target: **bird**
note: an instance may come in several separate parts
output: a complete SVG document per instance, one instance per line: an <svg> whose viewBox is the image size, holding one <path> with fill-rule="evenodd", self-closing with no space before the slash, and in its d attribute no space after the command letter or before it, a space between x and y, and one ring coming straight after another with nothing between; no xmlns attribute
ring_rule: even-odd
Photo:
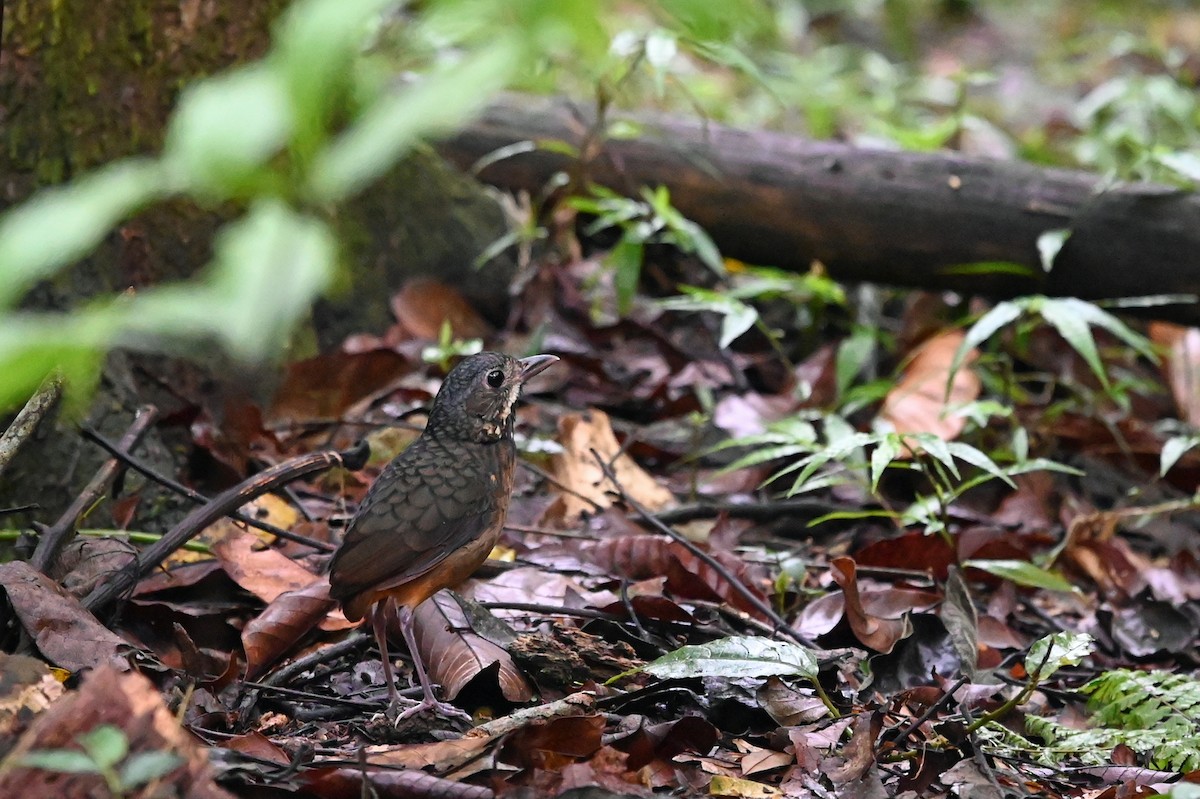
<svg viewBox="0 0 1200 799"><path fill-rule="evenodd" d="M471 718L453 705L438 701L417 648L413 627L413 611L437 591L464 582L485 560L499 538L511 498L515 471L514 408L524 383L560 359L547 353L518 359L502 353L486 351L465 357L448 373L434 399L423 433L380 472L357 509L335 554L330 567L330 596L339 602L348 620L358 621L369 614L390 694L387 715L397 723L415 714L431 710L444 716ZM395 611L425 698L404 710L395 679L386 641L387 620Z"/></svg>

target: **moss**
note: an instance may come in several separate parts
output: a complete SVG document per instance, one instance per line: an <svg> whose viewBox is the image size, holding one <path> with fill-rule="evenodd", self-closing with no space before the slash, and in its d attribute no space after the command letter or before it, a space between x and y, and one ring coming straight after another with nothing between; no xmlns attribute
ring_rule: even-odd
<svg viewBox="0 0 1200 799"><path fill-rule="evenodd" d="M153 150L161 146L164 124L180 88L196 77L262 54L269 41L269 25L285 4L284 0L224 0L194 5L162 0L125 0L119 7L90 0L53 0L49 7L35 0L15 0L2 34L6 68L0 71L0 104L7 110L8 175L24 176L24 194L37 185L57 182L116 158Z"/></svg>

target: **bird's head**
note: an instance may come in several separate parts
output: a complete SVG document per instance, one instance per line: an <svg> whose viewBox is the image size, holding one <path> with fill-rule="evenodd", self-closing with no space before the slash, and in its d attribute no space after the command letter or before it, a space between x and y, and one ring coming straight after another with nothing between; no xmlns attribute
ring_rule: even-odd
<svg viewBox="0 0 1200 799"><path fill-rule="evenodd" d="M436 436L484 443L498 440L511 432L513 427L512 411L525 381L544 370L559 358L552 355L538 355L520 359L496 352L482 352L464 358L448 374L435 398L426 430Z"/></svg>

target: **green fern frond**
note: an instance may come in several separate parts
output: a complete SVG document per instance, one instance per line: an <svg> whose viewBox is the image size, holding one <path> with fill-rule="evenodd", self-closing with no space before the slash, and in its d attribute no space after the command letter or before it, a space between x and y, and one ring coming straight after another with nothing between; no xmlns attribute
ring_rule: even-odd
<svg viewBox="0 0 1200 799"><path fill-rule="evenodd" d="M1020 754L1047 765L1058 764L1070 757L1086 765L1100 765L1110 761L1112 749L1123 744L1144 757L1151 768L1184 772L1200 769L1200 681L1193 677L1163 672L1116 670L1103 674L1082 687L1081 692L1089 695L1092 728L1075 729L1046 718L1032 716L1026 717L1026 729L1030 736L1046 742L1042 747L1028 742L1029 748L1022 751L1021 736L992 734L980 738L997 753Z"/></svg>

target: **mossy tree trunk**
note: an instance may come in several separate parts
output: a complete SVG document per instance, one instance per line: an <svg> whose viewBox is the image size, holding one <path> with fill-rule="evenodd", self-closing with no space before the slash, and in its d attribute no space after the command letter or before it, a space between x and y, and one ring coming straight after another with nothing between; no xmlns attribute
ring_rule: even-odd
<svg viewBox="0 0 1200 799"><path fill-rule="evenodd" d="M288 3L284 0L59 0L53 3L7 0L0 49L0 115L5 133L0 175L0 209L21 202L40 188L75 178L117 158L159 151L168 118L182 89L196 79L260 56L269 48L271 25ZM354 331L380 332L391 322L386 299L411 274L431 274L458 282L467 277L469 297L504 318L511 262L472 278L471 261L506 229L502 211L480 186L427 152L419 153L338 214L345 235L347 267L335 296L320 303L314 316L315 340L327 347ZM208 262L213 234L238 208L204 208L183 199L158 205L121 224L91 256L34 289L24 303L34 309L66 309L99 296L195 275ZM247 391L261 399L273 382L269 369L243 370L213 380L213 374L176 360L118 353L109 362L85 422L116 440L140 403L153 402L165 416L187 417L189 406L218 407L229 391ZM50 523L105 458L95 447L82 445L72 424L44 425L38 440L26 447L0 483L0 505L39 503L35 518ZM189 435L185 426L149 435L139 452L170 474L176 471ZM104 510L87 522L94 527L109 523ZM265 386L228 384L261 376ZM149 528L158 530L164 521L156 516Z"/></svg>

